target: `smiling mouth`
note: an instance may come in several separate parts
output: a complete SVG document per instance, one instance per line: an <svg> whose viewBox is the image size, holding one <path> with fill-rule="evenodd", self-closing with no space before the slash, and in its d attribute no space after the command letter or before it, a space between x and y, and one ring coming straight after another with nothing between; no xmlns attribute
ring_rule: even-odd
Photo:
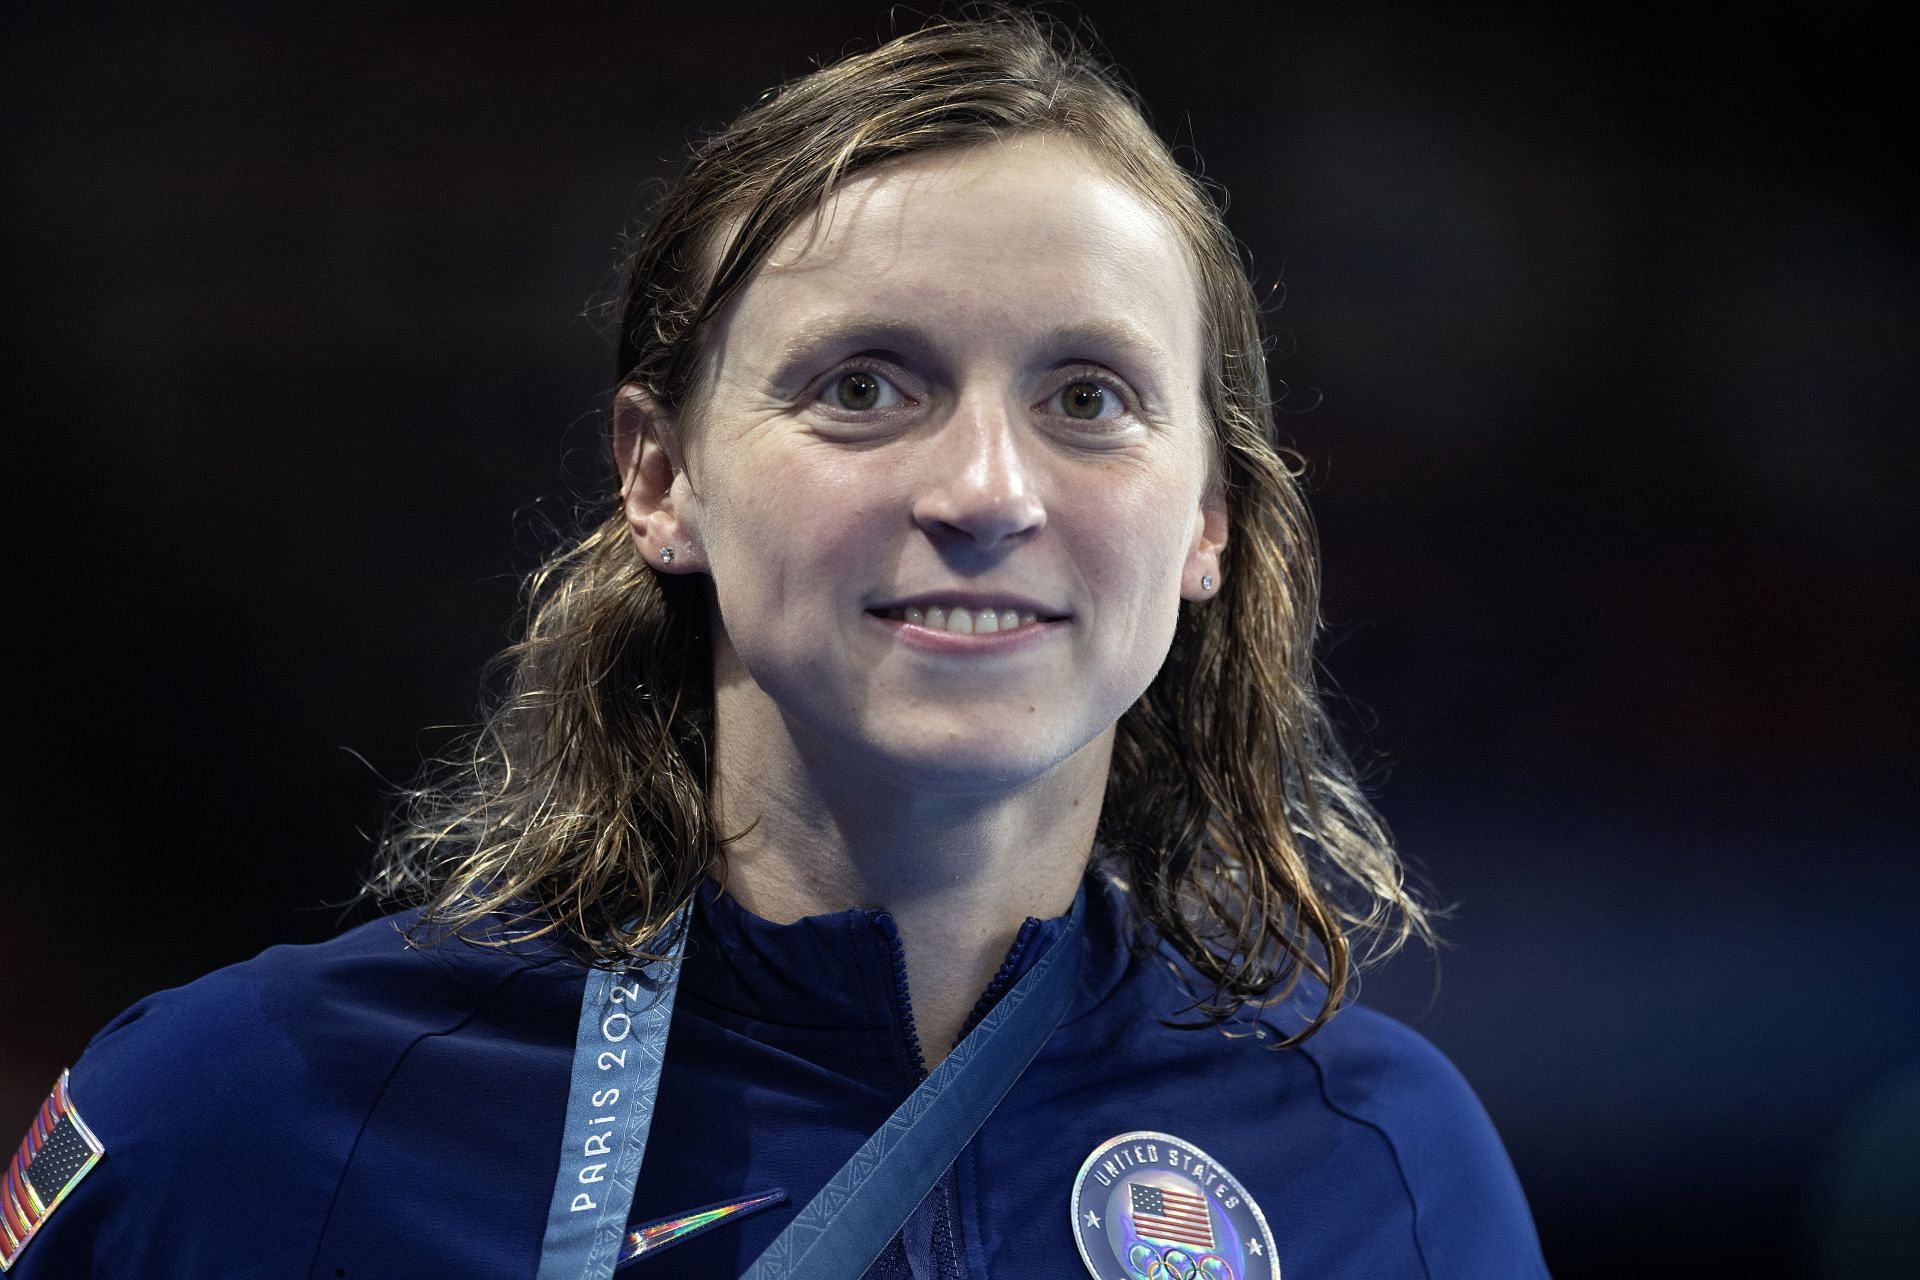
<svg viewBox="0 0 1920 1280"><path fill-rule="evenodd" d="M1011 608L999 609L932 605L870 610L876 616L934 630L964 635L987 634L1010 631L1065 619Z"/></svg>

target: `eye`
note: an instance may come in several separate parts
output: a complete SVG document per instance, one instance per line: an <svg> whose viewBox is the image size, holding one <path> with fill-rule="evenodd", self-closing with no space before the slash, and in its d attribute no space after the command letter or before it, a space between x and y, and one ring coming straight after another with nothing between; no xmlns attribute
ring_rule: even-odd
<svg viewBox="0 0 1920 1280"><path fill-rule="evenodd" d="M1096 422L1123 415L1128 410L1124 395L1104 377L1082 376L1064 385L1052 398L1060 401L1063 416L1079 422ZM1103 410L1110 407L1115 411L1103 418Z"/></svg>
<svg viewBox="0 0 1920 1280"><path fill-rule="evenodd" d="M888 379L878 371L864 366L848 366L831 374L820 396L832 408L851 413L864 413L898 407L905 400ZM894 404L881 403L885 390L891 390L896 398Z"/></svg>

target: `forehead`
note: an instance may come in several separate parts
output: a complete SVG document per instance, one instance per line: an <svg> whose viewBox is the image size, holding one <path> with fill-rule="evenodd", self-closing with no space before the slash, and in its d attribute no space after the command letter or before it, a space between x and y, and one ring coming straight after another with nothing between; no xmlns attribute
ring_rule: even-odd
<svg viewBox="0 0 1920 1280"><path fill-rule="evenodd" d="M908 326L986 353L1004 348L1009 359L1066 331L1129 339L1166 374L1189 380L1198 373L1200 338L1197 291L1184 245L1160 212L1109 173L1092 152L1068 138L1029 135L974 147L909 157L862 172L825 200L815 216L797 219L728 311L725 345L750 364L769 362L813 331L856 324Z"/></svg>

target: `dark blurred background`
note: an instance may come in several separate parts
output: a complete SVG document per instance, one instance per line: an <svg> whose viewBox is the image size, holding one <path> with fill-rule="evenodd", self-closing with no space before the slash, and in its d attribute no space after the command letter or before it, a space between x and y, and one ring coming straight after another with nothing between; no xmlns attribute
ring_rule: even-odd
<svg viewBox="0 0 1920 1280"><path fill-rule="evenodd" d="M1916 707L1916 249L1907 207L1909 60L1891 22L1841 3L1723 11L1586 6L1522 11L1091 1L1082 8L1172 138L1224 188L1262 291L1279 282L1274 371L1292 387L1282 429L1305 455L1325 544L1327 667L1343 718L1409 857L1456 911L1440 963L1409 954L1368 978L1363 998L1415 1024L1463 1068L1506 1137L1557 1276L1830 1275L1877 1238L1860 1215L1877 1197L1910 1212L1920 1045L1912 722ZM508 639L518 580L601 481L598 417L611 359L589 305L610 289L618 236L650 180L675 173L692 132L717 127L765 88L888 31L879 3L720 3L499 10L479 5L202 7L172 15L14 4L0 20L8 537L0 974L0 1129L21 1124L92 1032L135 998L280 943L335 933L383 813L383 793L474 714L483 660Z"/></svg>

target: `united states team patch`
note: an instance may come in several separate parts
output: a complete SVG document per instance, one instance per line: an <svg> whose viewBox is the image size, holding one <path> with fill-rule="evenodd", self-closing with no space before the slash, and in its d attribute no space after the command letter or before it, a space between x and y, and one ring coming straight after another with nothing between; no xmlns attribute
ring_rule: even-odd
<svg viewBox="0 0 1920 1280"><path fill-rule="evenodd" d="M31 1238L67 1195L105 1154L102 1144L87 1127L74 1107L69 1090L69 1072L63 1071L0 1179L0 1271L9 1270Z"/></svg>
<svg viewBox="0 0 1920 1280"><path fill-rule="evenodd" d="M1070 1210L1079 1252L1095 1280L1280 1280L1273 1236L1260 1209L1234 1177L1191 1143L1161 1132L1138 1131L1115 1136L1093 1150L1074 1181Z"/></svg>

